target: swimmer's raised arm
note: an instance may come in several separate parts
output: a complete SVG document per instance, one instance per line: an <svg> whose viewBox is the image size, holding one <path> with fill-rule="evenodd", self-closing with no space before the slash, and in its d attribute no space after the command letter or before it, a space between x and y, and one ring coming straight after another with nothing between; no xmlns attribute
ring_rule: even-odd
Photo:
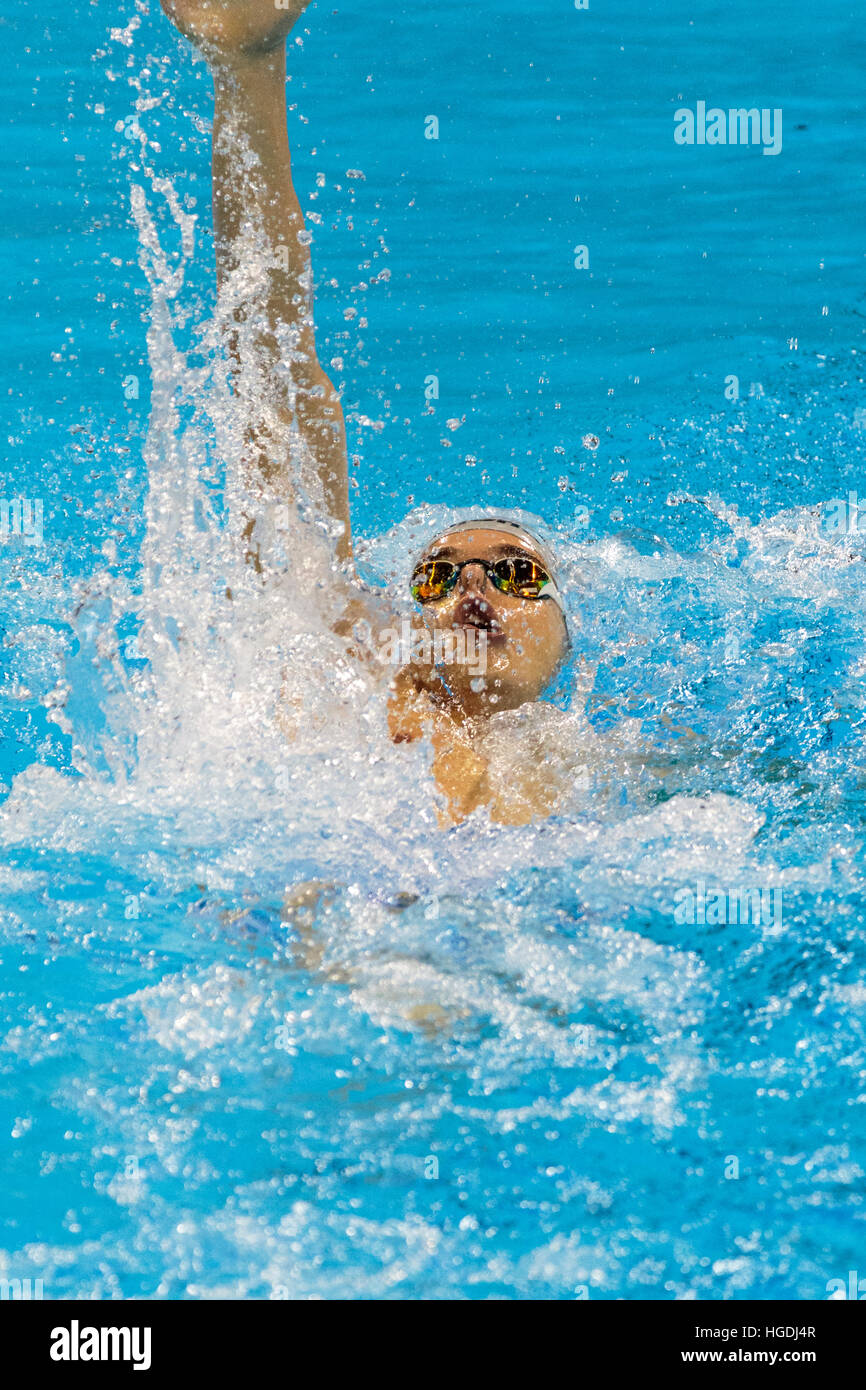
<svg viewBox="0 0 866 1390"><path fill-rule="evenodd" d="M273 0L160 0L167 15L205 54L212 70L215 92L213 139L213 203L218 283L223 287L248 254L250 228L258 237L268 264L265 293L257 292L255 301L235 303L237 321L261 324L255 335L255 383L243 384L246 396L261 402L260 414L250 422L253 468L271 496L291 502L294 492L290 431L293 423L314 460L323 488L325 510L343 528L336 549L341 559L351 556L351 546L345 430L340 399L318 360L314 337L311 264L302 211L292 183L285 103L285 37L310 0L288 0L289 8L276 8ZM287 391L280 370L286 328L294 345L287 367L293 389Z"/></svg>

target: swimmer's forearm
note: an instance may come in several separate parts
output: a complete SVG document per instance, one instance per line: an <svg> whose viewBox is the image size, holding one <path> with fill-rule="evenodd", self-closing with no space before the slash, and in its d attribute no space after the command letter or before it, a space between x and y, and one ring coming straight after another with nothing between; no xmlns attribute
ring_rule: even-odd
<svg viewBox="0 0 866 1390"><path fill-rule="evenodd" d="M283 48L255 59L238 58L213 64L215 96L212 173L215 244L218 282L224 288L232 272L243 264L251 226L259 230L269 262L266 300L247 307L264 315L271 329L283 324L297 327L301 334L298 357L298 374L310 378L319 370L312 329L311 265L308 248L298 239L305 227L302 213L292 182L285 108L285 54Z"/></svg>
<svg viewBox="0 0 866 1390"><path fill-rule="evenodd" d="M285 50L282 44L269 52L251 57L239 54L212 59L215 94L213 145L213 202L218 282L224 288L248 253L250 224L258 231L268 263L265 295L248 303L234 302L235 313L240 319L262 324L257 347L266 380L281 360L286 328L292 342L290 369L295 417L301 438L310 450L322 481L327 512L344 527L337 551L345 559L351 552L345 431L341 403L317 356L313 322L311 262L302 211L292 183L285 103ZM280 482L285 471L287 490L291 491L291 470L285 457L274 459L273 452L287 451L287 438L272 440L267 436L256 441L260 451L259 467L269 482ZM283 421L285 437L291 420L290 401L275 399L270 406ZM276 372L270 379L276 392L281 389Z"/></svg>

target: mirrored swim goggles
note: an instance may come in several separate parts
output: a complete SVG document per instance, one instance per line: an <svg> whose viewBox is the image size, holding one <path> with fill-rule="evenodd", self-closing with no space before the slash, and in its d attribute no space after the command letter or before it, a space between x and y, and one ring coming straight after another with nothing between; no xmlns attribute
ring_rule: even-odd
<svg viewBox="0 0 866 1390"><path fill-rule="evenodd" d="M531 555L511 554L498 559L472 558L456 561L430 556L423 557L415 567L410 583L413 599L422 605L441 601L453 591L461 570L470 564L480 564L491 582L499 591L512 596L531 600L550 598L564 612L563 601L549 570L540 560ZM453 526L439 538L443 541L456 532L471 530L508 530L546 559L545 549L527 529L509 520L494 518L484 518Z"/></svg>

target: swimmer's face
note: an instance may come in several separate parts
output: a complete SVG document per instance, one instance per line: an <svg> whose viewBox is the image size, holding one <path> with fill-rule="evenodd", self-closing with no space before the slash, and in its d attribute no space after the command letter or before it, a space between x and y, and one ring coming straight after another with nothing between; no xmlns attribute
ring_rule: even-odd
<svg viewBox="0 0 866 1390"><path fill-rule="evenodd" d="M526 590L531 593L534 579L547 571L544 561L527 543L506 531L482 528L443 535L429 547L423 559L447 561L462 566L452 587L440 598L419 604L418 623L429 633L433 643L434 663L452 693L471 711L509 709L537 699L553 677L567 650L567 635L564 617L557 603L546 597L526 597L516 592L503 592L486 568L504 560L514 560L514 574L527 580Z"/></svg>

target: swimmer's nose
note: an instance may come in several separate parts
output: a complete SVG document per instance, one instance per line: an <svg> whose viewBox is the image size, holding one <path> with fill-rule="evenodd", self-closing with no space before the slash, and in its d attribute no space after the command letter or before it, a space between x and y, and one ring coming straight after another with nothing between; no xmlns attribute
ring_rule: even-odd
<svg viewBox="0 0 866 1390"><path fill-rule="evenodd" d="M457 587L460 594L478 593L482 595L489 582L485 568L482 564L474 562L465 566L460 572Z"/></svg>
<svg viewBox="0 0 866 1390"><path fill-rule="evenodd" d="M457 603L451 615L451 623L453 627L485 629L489 640L496 642L505 642L505 635L499 613L490 598L495 591L489 580L485 565L472 562L461 570L457 587Z"/></svg>

